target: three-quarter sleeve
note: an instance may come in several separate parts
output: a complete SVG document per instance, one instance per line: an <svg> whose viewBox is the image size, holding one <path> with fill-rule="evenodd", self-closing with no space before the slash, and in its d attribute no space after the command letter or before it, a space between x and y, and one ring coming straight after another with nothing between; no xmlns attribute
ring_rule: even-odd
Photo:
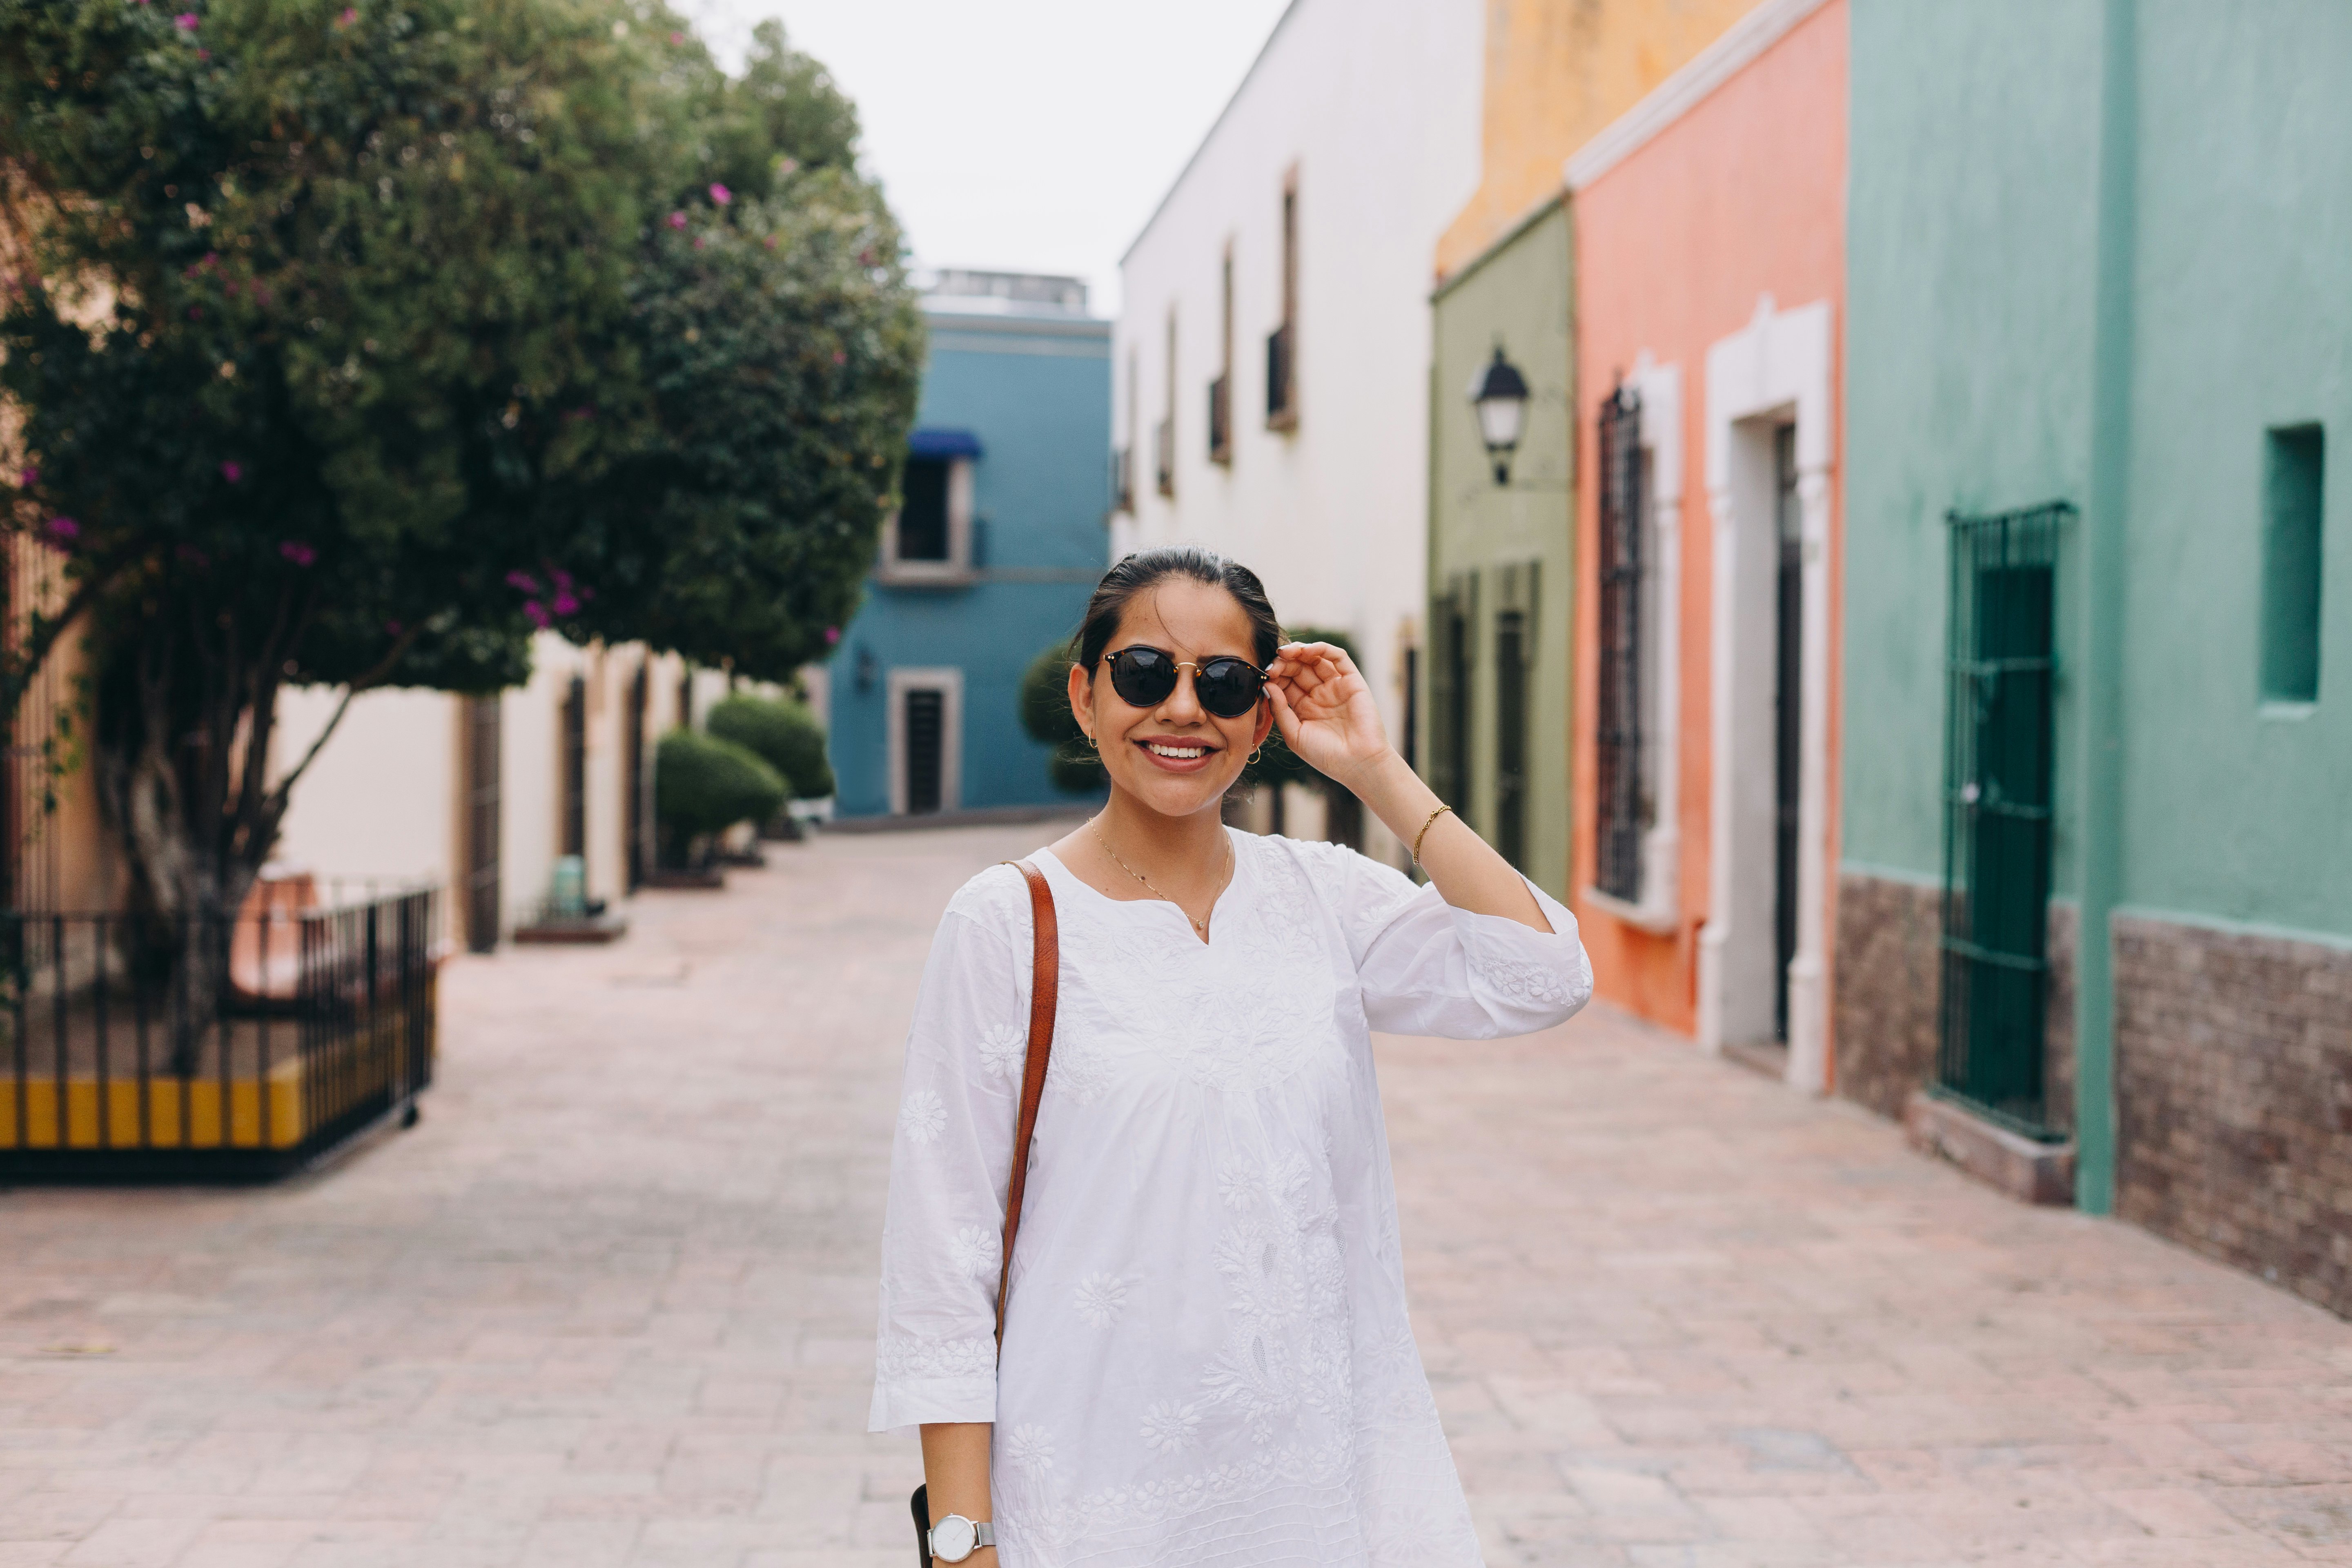
<svg viewBox="0 0 2352 1568"><path fill-rule="evenodd" d="M1356 967L1368 1023L1379 1032L1480 1040L1529 1033L1561 1023L1591 997L1592 975L1572 913L1530 881L1528 889L1552 930L1541 932L1510 919L1462 910L1446 903L1434 885L1417 887L1400 871L1342 847L1310 846L1310 873L1339 916Z"/></svg>
<svg viewBox="0 0 2352 1568"><path fill-rule="evenodd" d="M882 1258L876 1382L868 1429L905 1434L928 1422L993 1422L996 1394L995 1304L1004 1209L1026 1047L1031 935L1026 900L1001 885L1018 874L998 867L965 887L944 915L924 971L908 1042L903 1095L894 1140Z"/></svg>

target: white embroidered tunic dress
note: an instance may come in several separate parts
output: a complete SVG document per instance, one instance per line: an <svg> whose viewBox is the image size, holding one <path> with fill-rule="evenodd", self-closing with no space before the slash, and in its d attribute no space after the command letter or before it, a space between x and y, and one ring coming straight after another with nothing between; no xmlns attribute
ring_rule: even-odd
<svg viewBox="0 0 2352 1568"><path fill-rule="evenodd" d="M1234 832L1234 870L1202 944L1172 903L1108 900L1043 850L1033 856L1054 890L1062 957L1055 1042L1036 1126L1000 1365L992 1330L1000 1240L1026 1044L1033 939L1028 891L1015 868L993 867L961 888L941 921L915 1006L885 1237L873 1430L910 1431L925 1422L992 1422L993 1507L1003 1568L1475 1568L1481 1555L1407 1319L1393 1190L1369 1032L1475 1038L1528 1033L1564 1020L1590 997L1591 972L1567 910L1536 891L1553 933L1450 908L1435 891L1343 847Z"/></svg>

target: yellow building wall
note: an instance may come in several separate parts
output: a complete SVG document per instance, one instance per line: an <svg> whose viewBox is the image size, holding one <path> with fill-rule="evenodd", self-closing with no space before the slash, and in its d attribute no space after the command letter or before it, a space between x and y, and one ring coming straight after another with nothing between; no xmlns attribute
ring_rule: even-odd
<svg viewBox="0 0 2352 1568"><path fill-rule="evenodd" d="M1758 5L1759 0L1487 0L1482 184L1438 243L1434 269L1441 279L1477 256L1541 201L1559 192L1565 159Z"/></svg>

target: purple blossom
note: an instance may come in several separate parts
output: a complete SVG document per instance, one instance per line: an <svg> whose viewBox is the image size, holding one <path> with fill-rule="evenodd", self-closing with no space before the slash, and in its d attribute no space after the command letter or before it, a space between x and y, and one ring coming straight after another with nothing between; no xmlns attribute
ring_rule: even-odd
<svg viewBox="0 0 2352 1568"><path fill-rule="evenodd" d="M81 530L78 521L68 516L59 515L52 518L47 525L45 531L52 543L61 547L68 547L79 537Z"/></svg>
<svg viewBox="0 0 2352 1568"><path fill-rule="evenodd" d="M668 220L669 226L675 230L683 230L687 226L687 216L683 211L674 211L670 216Z"/></svg>
<svg viewBox="0 0 2352 1568"><path fill-rule="evenodd" d="M693 242L693 247L698 250L705 247L706 242L705 237L696 236Z"/></svg>
<svg viewBox="0 0 2352 1568"><path fill-rule="evenodd" d="M552 600L554 613L560 616L569 616L576 614L581 607L581 601L569 592L559 592Z"/></svg>
<svg viewBox="0 0 2352 1568"><path fill-rule="evenodd" d="M234 460L223 461L219 466L222 477L229 483L234 484L240 482L245 474L241 464Z"/></svg>
<svg viewBox="0 0 2352 1568"><path fill-rule="evenodd" d="M179 30L192 33L197 30L199 24L199 18L195 13L187 12L177 15L174 19L175 25Z"/></svg>
<svg viewBox="0 0 2352 1568"><path fill-rule="evenodd" d="M38 467L26 467L20 474L20 487L30 488L38 482L40 472Z"/></svg>
<svg viewBox="0 0 2352 1568"><path fill-rule="evenodd" d="M539 592L539 584L531 574L518 569L506 574L505 581L509 585L527 594L535 595Z"/></svg>
<svg viewBox="0 0 2352 1568"><path fill-rule="evenodd" d="M355 7L347 7L341 13L340 18L340 25L347 26L355 24L358 19L358 13Z"/></svg>
<svg viewBox="0 0 2352 1568"><path fill-rule="evenodd" d="M836 626L832 626L825 628L824 635L824 639L828 646L837 645L841 637L841 628Z"/></svg>
<svg viewBox="0 0 2352 1568"><path fill-rule="evenodd" d="M709 194L714 204L721 207L729 205L731 202L731 192L724 184L713 183L709 187Z"/></svg>
<svg viewBox="0 0 2352 1568"><path fill-rule="evenodd" d="M279 546L279 552L282 556L298 566L306 568L313 564L316 559L316 550L305 542L295 541L285 541Z"/></svg>
<svg viewBox="0 0 2352 1568"><path fill-rule="evenodd" d="M553 569L551 573L551 579L560 593L569 593L572 586L573 580L569 573L561 569Z"/></svg>
<svg viewBox="0 0 2352 1568"><path fill-rule="evenodd" d="M545 630L551 626L551 618L546 610L537 600L533 599L525 602L522 607L525 615L538 629Z"/></svg>

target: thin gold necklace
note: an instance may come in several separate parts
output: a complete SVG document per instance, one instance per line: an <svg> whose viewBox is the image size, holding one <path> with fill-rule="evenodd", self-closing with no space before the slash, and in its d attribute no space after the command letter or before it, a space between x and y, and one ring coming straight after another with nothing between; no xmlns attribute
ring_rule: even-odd
<svg viewBox="0 0 2352 1568"><path fill-rule="evenodd" d="M1181 904L1160 891L1141 873L1127 864L1117 853L1097 821L1089 820L1089 828L1116 864L1159 899L1178 908L1180 914L1184 913ZM1187 913L1186 918L1202 942L1208 940L1209 916L1195 921ZM1230 879L1233 852L1229 835L1224 841L1228 851L1226 879ZM1223 882L1220 883L1217 895L1222 895ZM1213 914L1215 899L1213 895L1210 905Z"/></svg>

